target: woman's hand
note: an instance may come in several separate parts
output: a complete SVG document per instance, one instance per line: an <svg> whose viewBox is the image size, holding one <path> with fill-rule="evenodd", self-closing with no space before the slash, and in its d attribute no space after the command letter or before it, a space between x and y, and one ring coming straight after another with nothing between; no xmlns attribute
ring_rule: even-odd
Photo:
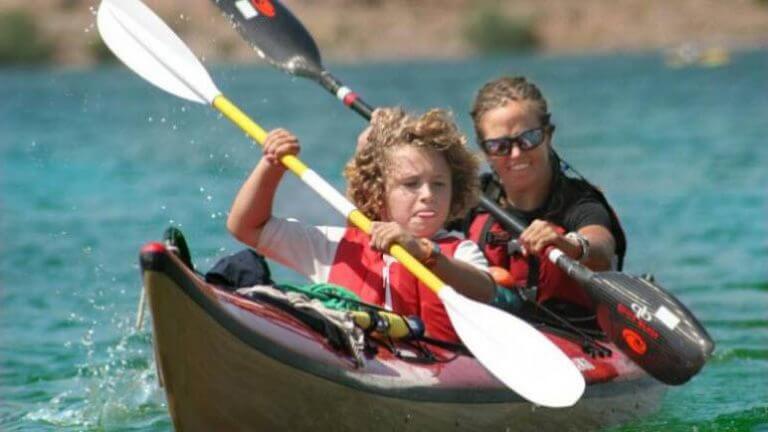
<svg viewBox="0 0 768 432"><path fill-rule="evenodd" d="M371 247L375 250L383 252L388 252L389 248L394 244L399 244L407 250L412 256L421 261L428 257L430 251L425 249L420 240L410 234L396 222L373 222L371 232Z"/></svg>
<svg viewBox="0 0 768 432"><path fill-rule="evenodd" d="M535 219L521 234L518 240L523 250L524 255L532 254L536 255L545 251L547 247L551 245L560 249L572 258L578 259L581 253L581 247L577 241L569 239L564 236L563 229L552 223L543 220Z"/></svg>
<svg viewBox="0 0 768 432"><path fill-rule="evenodd" d="M279 128L270 131L265 140L263 150L263 159L271 166L277 166L284 168L279 160L286 155L297 155L300 151L300 146L298 138L290 132L284 129Z"/></svg>

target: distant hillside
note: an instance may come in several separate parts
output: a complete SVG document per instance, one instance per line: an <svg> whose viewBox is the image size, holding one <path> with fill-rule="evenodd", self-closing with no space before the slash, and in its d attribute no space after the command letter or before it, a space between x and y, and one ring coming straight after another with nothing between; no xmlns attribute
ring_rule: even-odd
<svg viewBox="0 0 768 432"><path fill-rule="evenodd" d="M460 57L486 51L511 50L536 50L550 52L632 51L675 47L685 43L707 46L735 47L768 43L768 0L518 0L512 1L424 0L285 0L285 4L297 15L315 37L326 60L361 61L369 59L434 58ZM87 65L109 58L95 28L95 12L99 2L92 0L2 0L0 7L0 63L8 64L20 61L51 63L70 66ZM210 60L251 62L255 56L220 14L211 0L147 0L198 54Z"/></svg>

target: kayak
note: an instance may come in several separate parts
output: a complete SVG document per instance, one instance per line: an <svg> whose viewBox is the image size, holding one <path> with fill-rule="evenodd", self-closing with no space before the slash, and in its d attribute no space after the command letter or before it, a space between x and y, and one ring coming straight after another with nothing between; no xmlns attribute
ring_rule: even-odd
<svg viewBox="0 0 768 432"><path fill-rule="evenodd" d="M172 244L150 241L140 251L142 278L152 315L154 351L160 384L164 389L175 429L179 431L239 430L430 431L462 430L589 430L626 421L657 409L666 387L649 376L614 345L601 339L602 354L585 349L584 340L579 335L544 325L536 325L581 371L588 386L580 401L571 407L554 409L536 406L503 385L466 351L433 341L410 341L379 338L367 344L361 361L283 304L247 297L204 281ZM520 355L525 356L525 347L520 347Z"/></svg>

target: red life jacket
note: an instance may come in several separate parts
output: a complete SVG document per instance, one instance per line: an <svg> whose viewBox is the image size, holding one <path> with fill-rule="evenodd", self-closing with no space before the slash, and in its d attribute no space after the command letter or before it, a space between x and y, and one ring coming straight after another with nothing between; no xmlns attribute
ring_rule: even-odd
<svg viewBox="0 0 768 432"><path fill-rule="evenodd" d="M383 273L385 265L382 253L374 250L370 247L370 237L359 229L348 227L337 249L330 272L328 282L348 288L360 296L364 302L380 305L385 305L385 287ZM442 303L435 293L422 283L397 261L389 266L390 291L393 311L403 315L418 315L424 323L427 336L447 341L458 342L459 340ZM439 245L443 254L452 257L462 239L456 237L448 236L434 241Z"/></svg>
<svg viewBox="0 0 768 432"><path fill-rule="evenodd" d="M580 285L554 264L543 254L538 255L539 267L537 301L541 303L547 300L554 299L567 301L591 309L595 308L592 301ZM468 231L468 238L481 245L488 260L490 266L498 266L507 269L514 280L516 286L525 287L528 281L530 268L528 259L520 254L509 255L506 242L502 242L495 244L491 242L481 241L481 237L486 235L484 228L490 215L486 213L480 213L472 221ZM495 222L486 230L492 234L501 237L508 235L501 225ZM561 233L565 232L564 228L558 227Z"/></svg>

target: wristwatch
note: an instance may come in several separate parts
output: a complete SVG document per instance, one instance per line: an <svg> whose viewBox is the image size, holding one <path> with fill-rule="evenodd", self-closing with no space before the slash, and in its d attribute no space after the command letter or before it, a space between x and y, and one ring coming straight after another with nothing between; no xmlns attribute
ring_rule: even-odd
<svg viewBox="0 0 768 432"><path fill-rule="evenodd" d="M587 260L589 256L590 250L590 245L589 241L586 237L581 234L577 232L568 232L565 236L565 238L572 239L577 241L579 245L581 250L581 254L577 258L578 261L583 262Z"/></svg>

